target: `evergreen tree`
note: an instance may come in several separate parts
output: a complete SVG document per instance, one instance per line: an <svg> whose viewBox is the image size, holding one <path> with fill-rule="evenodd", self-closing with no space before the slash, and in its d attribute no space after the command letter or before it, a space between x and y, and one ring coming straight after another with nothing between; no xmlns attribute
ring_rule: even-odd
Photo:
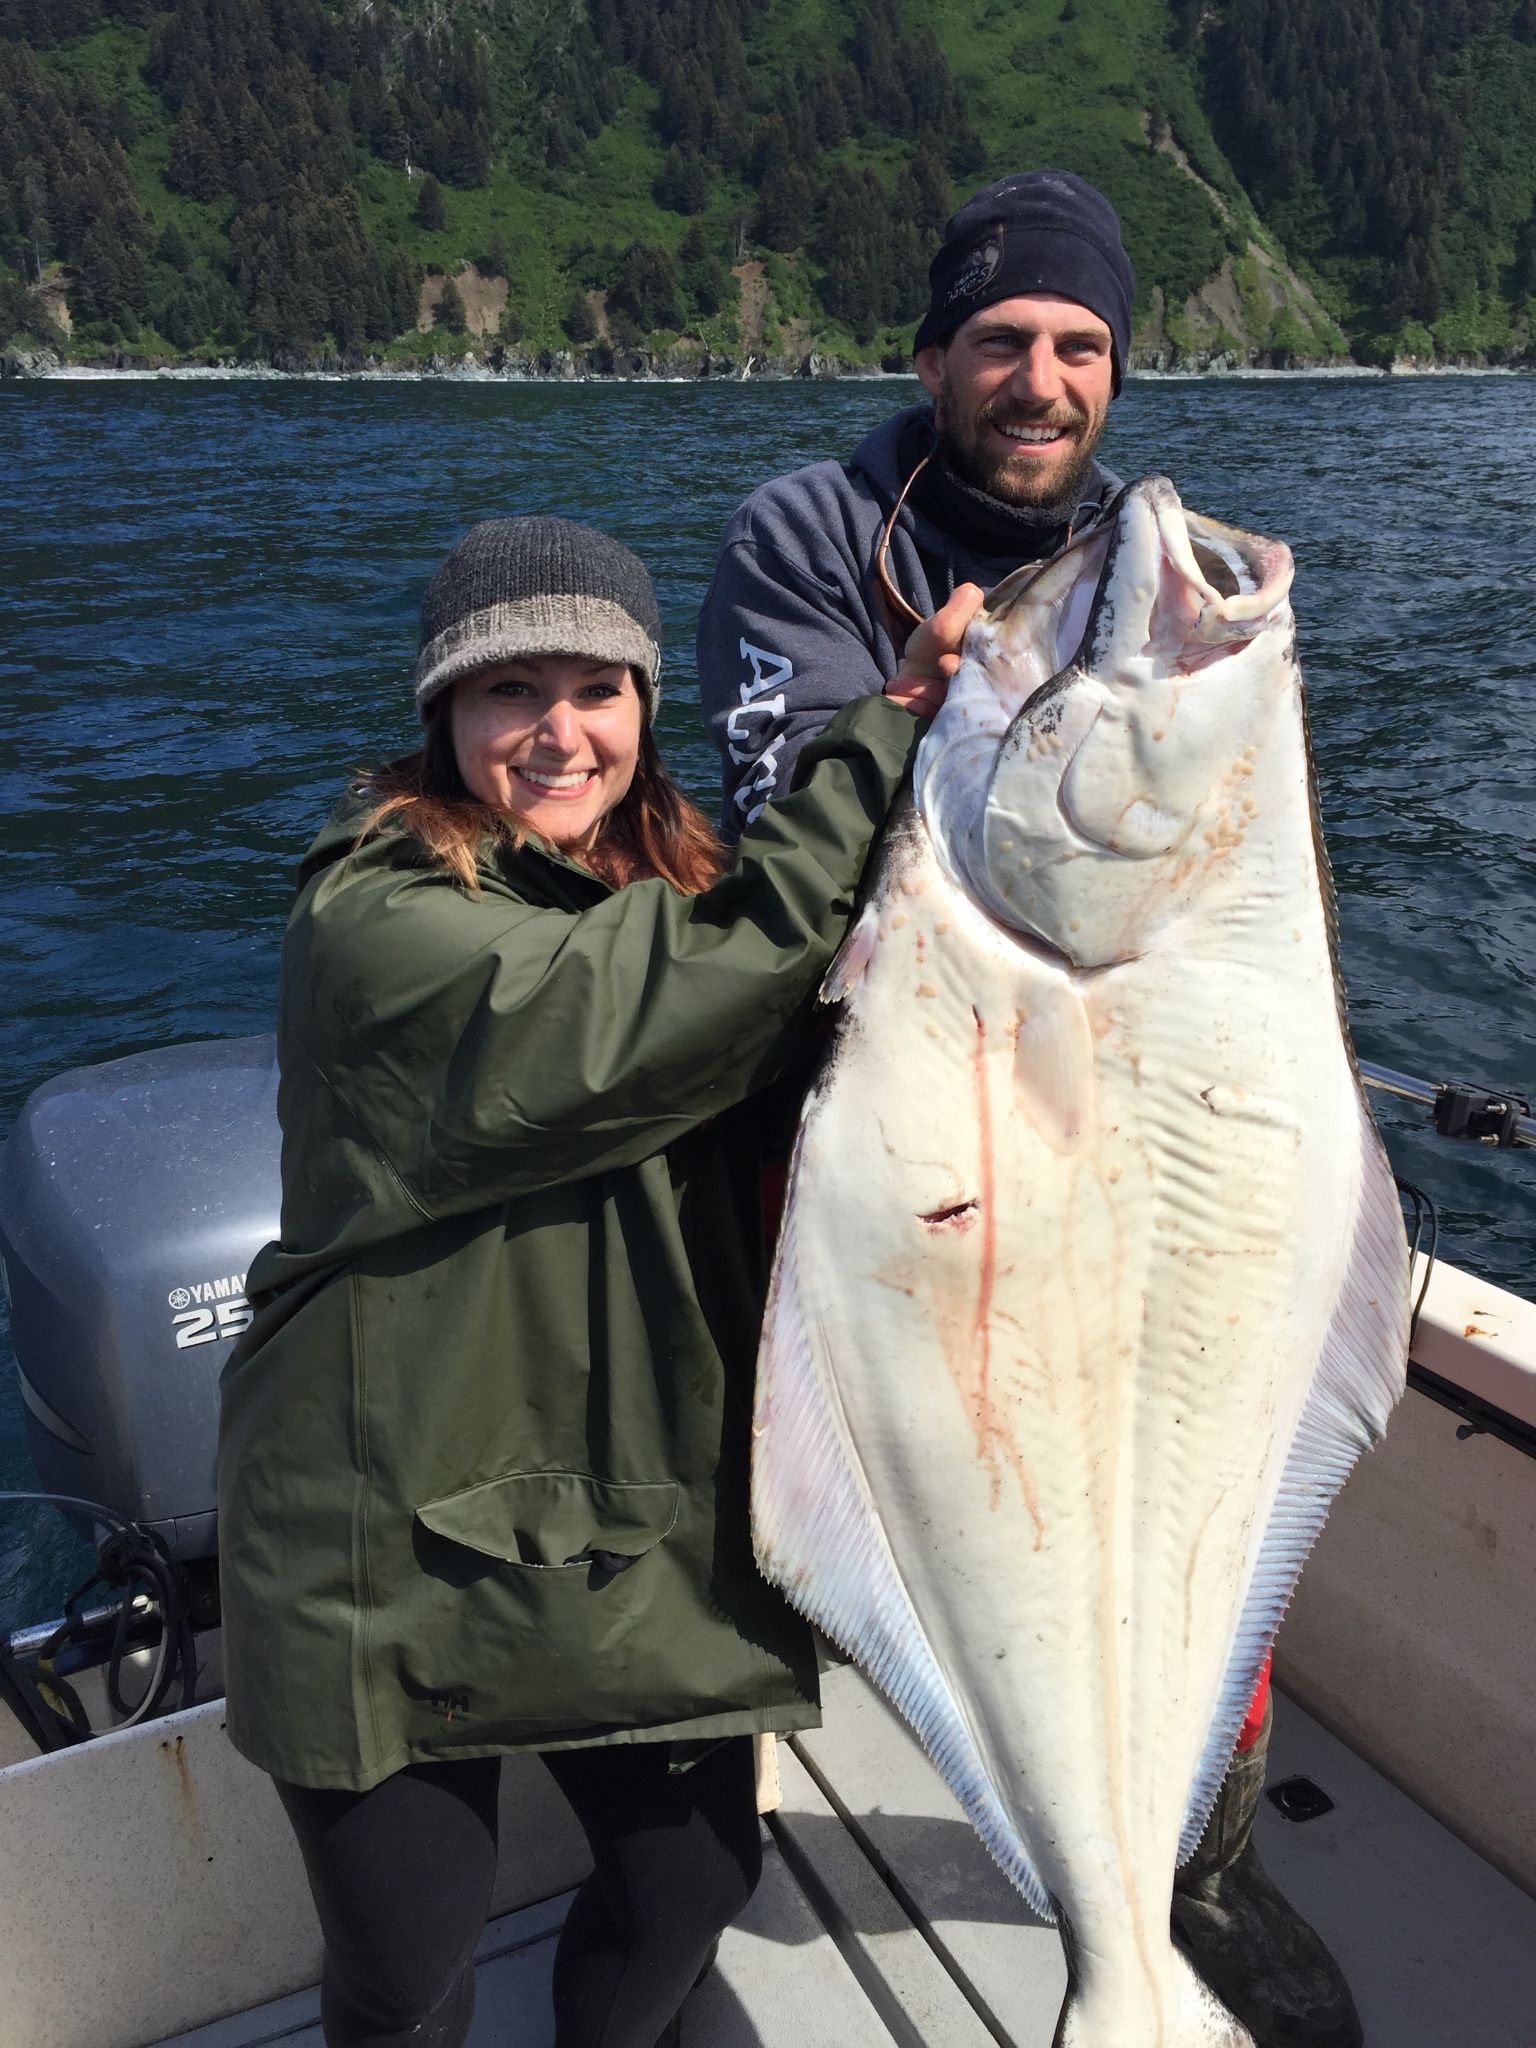
<svg viewBox="0 0 1536 2048"><path fill-rule="evenodd" d="M738 289L717 235L712 235L705 222L695 221L687 231L680 246L678 260L679 285L699 316L708 317L718 313Z"/></svg>
<svg viewBox="0 0 1536 2048"><path fill-rule="evenodd" d="M118 239L105 222L98 221L89 228L79 249L72 287L73 310L79 319L101 326L112 337L132 337L137 331L139 315L147 309L147 288L140 251Z"/></svg>
<svg viewBox="0 0 1536 2048"><path fill-rule="evenodd" d="M204 202L216 201L226 189L225 161L213 109L211 84L206 95L187 99L183 104L172 139L166 182L172 189Z"/></svg>
<svg viewBox="0 0 1536 2048"><path fill-rule="evenodd" d="M952 184L939 153L931 143L925 143L914 154L898 181L895 198L897 211L930 246L929 255L936 248L954 203Z"/></svg>
<svg viewBox="0 0 1536 2048"><path fill-rule="evenodd" d="M490 279L509 276L511 271L511 260L503 232L499 228L495 230L485 251L474 259L475 267L481 276Z"/></svg>
<svg viewBox="0 0 1536 2048"><path fill-rule="evenodd" d="M1536 300L1536 211L1521 228L1517 240L1512 281L1513 293L1517 299Z"/></svg>
<svg viewBox="0 0 1536 2048"><path fill-rule="evenodd" d="M987 151L981 136L967 116L961 115L950 124L948 130L948 162L957 176L969 180L981 176L987 168Z"/></svg>
<svg viewBox="0 0 1536 2048"><path fill-rule="evenodd" d="M668 64L660 82L660 99L655 122L663 140L693 152L699 151L705 139L705 108L701 90L705 82L696 68L675 61Z"/></svg>
<svg viewBox="0 0 1536 2048"><path fill-rule="evenodd" d="M622 256L608 298L610 321L615 313L629 317L641 334L662 328L681 329L687 316L681 302L676 269L671 255L664 248L634 243Z"/></svg>
<svg viewBox="0 0 1536 2048"><path fill-rule="evenodd" d="M958 112L956 92L948 70L947 61L931 29L925 27L916 33L902 37L897 52L901 82L911 113L912 127L917 132L940 131L953 112ZM1074 0L1065 0L1065 5L1072 5Z"/></svg>
<svg viewBox="0 0 1536 2048"><path fill-rule="evenodd" d="M6 269L0 267L0 345L27 331L31 313L32 299L18 276Z"/></svg>
<svg viewBox="0 0 1536 2048"><path fill-rule="evenodd" d="M446 226L446 214L441 186L436 177L429 173L423 179L416 204L415 215L418 225L429 232L435 233L443 231Z"/></svg>
<svg viewBox="0 0 1536 2048"><path fill-rule="evenodd" d="M846 67L818 70L810 79L806 100L813 119L817 144L822 149L838 149L853 131L854 119L845 96Z"/></svg>
<svg viewBox="0 0 1536 2048"><path fill-rule="evenodd" d="M654 188L654 196L658 204L672 211L686 215L699 214L708 205L709 183L703 162L697 153L675 145L668 152Z"/></svg>
<svg viewBox="0 0 1536 2048"><path fill-rule="evenodd" d="M759 201L754 220L754 237L771 249L788 252L798 249L807 239L815 212L816 187L809 174L796 163L785 163L770 170L759 186Z"/></svg>
<svg viewBox="0 0 1536 2048"><path fill-rule="evenodd" d="M448 277L434 308L433 319L434 326L453 334L464 334L467 328L467 315L462 296L455 281Z"/></svg>
<svg viewBox="0 0 1536 2048"><path fill-rule="evenodd" d="M572 290L562 324L571 341L579 345L591 342L596 338L597 328L591 305L586 292L578 286Z"/></svg>
<svg viewBox="0 0 1536 2048"><path fill-rule="evenodd" d="M548 115L544 146L544 158L547 169L558 171L571 162L580 153L584 139L576 123L557 110Z"/></svg>
<svg viewBox="0 0 1536 2048"><path fill-rule="evenodd" d="M420 281L415 268L403 252L397 251L383 259L380 268L380 296L375 325L369 337L377 341L387 341L412 330L416 325Z"/></svg>
<svg viewBox="0 0 1536 2048"><path fill-rule="evenodd" d="M890 200L878 178L866 169L832 178L827 188L814 250L824 269L820 295L829 314L849 327L858 342L868 343L878 328L894 318L895 281L892 274Z"/></svg>
<svg viewBox="0 0 1536 2048"><path fill-rule="evenodd" d="M645 338L645 332L625 307L610 310L608 314L608 326L609 338L614 350L621 354L633 354L641 351Z"/></svg>
<svg viewBox="0 0 1536 2048"><path fill-rule="evenodd" d="M206 294L196 285L180 287L163 307L156 309L153 323L157 330L175 349L189 350L200 344L209 334L212 323Z"/></svg>
<svg viewBox="0 0 1536 2048"><path fill-rule="evenodd" d="M192 253L184 234L174 218L167 221L157 244L156 253L159 260L176 270L184 272L191 266Z"/></svg>
<svg viewBox="0 0 1536 2048"><path fill-rule="evenodd" d="M856 21L852 43L852 57L863 87L866 106L881 125L899 133L912 129L912 110L899 64L904 41L896 0L864 0L863 9Z"/></svg>
<svg viewBox="0 0 1536 2048"><path fill-rule="evenodd" d="M775 116L786 137L791 157L802 165L813 165L820 149L812 90L804 68L798 66L782 75L775 99Z"/></svg>

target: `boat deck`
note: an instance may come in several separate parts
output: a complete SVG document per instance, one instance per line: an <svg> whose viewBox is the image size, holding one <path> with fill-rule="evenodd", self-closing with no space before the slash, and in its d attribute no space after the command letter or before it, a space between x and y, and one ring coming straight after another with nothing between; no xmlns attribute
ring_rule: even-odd
<svg viewBox="0 0 1536 2048"><path fill-rule="evenodd" d="M723 1939L719 1965L685 2008L683 2048L1051 2048L1065 1978L1056 1934L1031 1917L995 1868L908 1733L851 1668L825 1678L826 1727L779 1747L784 1806L767 1820L765 1878L749 1910ZM1333 1810L1307 1823L1286 1822L1266 1799L1258 1823L1259 1849L1271 1873L1327 1940L1352 1983L1370 2048L1533 2048L1536 2028L1536 1904L1292 1703L1278 1698L1268 1783L1304 1775L1333 1799ZM477 1952L478 2008L469 2048L552 2048L549 1971L567 1898L557 1897L491 1922ZM303 1992L177 2037L166 2048L320 2048L317 1993Z"/></svg>

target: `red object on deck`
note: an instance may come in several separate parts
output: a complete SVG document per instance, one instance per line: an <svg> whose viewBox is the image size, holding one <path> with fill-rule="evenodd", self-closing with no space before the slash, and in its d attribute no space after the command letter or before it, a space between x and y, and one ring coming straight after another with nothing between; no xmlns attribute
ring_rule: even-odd
<svg viewBox="0 0 1536 2048"><path fill-rule="evenodd" d="M1239 1734L1234 1754L1241 1755L1250 1750L1259 1739L1269 1699L1272 1664L1272 1652L1265 1659L1256 1690Z"/></svg>

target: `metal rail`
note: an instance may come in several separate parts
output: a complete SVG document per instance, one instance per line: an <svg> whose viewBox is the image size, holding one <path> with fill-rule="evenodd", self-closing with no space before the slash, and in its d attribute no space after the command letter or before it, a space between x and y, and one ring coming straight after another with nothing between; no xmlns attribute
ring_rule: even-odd
<svg viewBox="0 0 1536 2048"><path fill-rule="evenodd" d="M1506 1092L1458 1084L1430 1083L1376 1063L1360 1060L1360 1073L1369 1086L1431 1108L1433 1125L1444 1135L1468 1137L1476 1142L1498 1146L1536 1146L1536 1119L1523 1099Z"/></svg>
<svg viewBox="0 0 1536 2048"><path fill-rule="evenodd" d="M65 1623L66 1617L60 1616L48 1622L19 1628L0 1640L0 1650L15 1658L35 1657L43 1650L50 1639ZM133 1597L131 1604L132 1619L128 1627L128 1641L133 1642L149 1639L160 1624L159 1608L147 1596L140 1594ZM99 1636L108 1642L119 1616L119 1603L114 1602L84 1610L75 1618L86 1636ZM75 1643L70 1646L78 1650L82 1645Z"/></svg>
<svg viewBox="0 0 1536 2048"><path fill-rule="evenodd" d="M1410 1359L1407 1376L1410 1386L1459 1417L1456 1437L1462 1442L1479 1435L1493 1436L1536 1461L1536 1428L1454 1383L1418 1365Z"/></svg>

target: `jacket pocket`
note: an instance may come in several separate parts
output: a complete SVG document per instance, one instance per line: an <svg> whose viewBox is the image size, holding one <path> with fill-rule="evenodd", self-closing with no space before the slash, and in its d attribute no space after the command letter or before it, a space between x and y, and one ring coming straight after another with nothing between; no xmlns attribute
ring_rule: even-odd
<svg viewBox="0 0 1536 2048"><path fill-rule="evenodd" d="M618 1573L665 1539L677 1522L679 1489L675 1481L637 1482L604 1480L581 1472L539 1471L504 1475L417 1506L416 1520L435 1536L487 1558L526 1570Z"/></svg>
<svg viewBox="0 0 1536 2048"><path fill-rule="evenodd" d="M704 1686L686 1626L694 1604L679 1588L699 1571L696 1559L675 1557L666 1539L678 1523L684 1496L676 1482L612 1482L581 1471L513 1473L419 1505L414 1512L413 1544L420 1576L393 1621L396 1666L402 1691L413 1701L412 1723L453 1730L430 1740L442 1754L454 1743L523 1745L686 1718Z"/></svg>

